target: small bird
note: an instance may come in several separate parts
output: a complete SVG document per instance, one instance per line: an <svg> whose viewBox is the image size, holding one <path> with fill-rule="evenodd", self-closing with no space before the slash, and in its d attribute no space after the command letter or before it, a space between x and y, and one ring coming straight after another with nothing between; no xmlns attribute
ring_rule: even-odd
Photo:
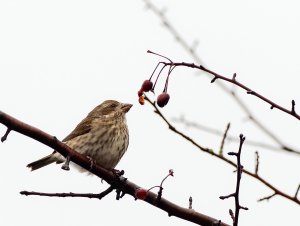
<svg viewBox="0 0 300 226"><path fill-rule="evenodd" d="M129 111L133 104L126 104L113 100L107 100L96 107L88 114L86 118L82 120L70 134L62 141L67 145L76 151L88 157L101 166L107 169L113 169L118 163L127 149L129 144L129 134L125 114ZM33 162L27 165L33 171L52 163L56 162L57 164L62 163L66 160L64 157L55 150L53 153L39 160Z"/></svg>

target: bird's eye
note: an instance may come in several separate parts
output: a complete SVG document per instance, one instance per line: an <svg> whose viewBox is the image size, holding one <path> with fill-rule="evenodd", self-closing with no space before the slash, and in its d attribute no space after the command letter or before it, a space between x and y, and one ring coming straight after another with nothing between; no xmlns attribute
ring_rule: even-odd
<svg viewBox="0 0 300 226"><path fill-rule="evenodd" d="M117 107L117 104L115 103L111 103L113 104L109 104L111 105L108 107L113 108Z"/></svg>

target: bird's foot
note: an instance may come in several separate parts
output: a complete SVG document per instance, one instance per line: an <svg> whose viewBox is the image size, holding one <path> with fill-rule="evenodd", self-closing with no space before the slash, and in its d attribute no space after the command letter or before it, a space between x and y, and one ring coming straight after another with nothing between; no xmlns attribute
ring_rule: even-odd
<svg viewBox="0 0 300 226"><path fill-rule="evenodd" d="M61 168L64 170L69 171L70 169L69 165L70 161L70 157L69 154L66 158L65 162L64 163Z"/></svg>
<svg viewBox="0 0 300 226"><path fill-rule="evenodd" d="M125 171L123 170L112 169L113 174L117 177L119 178L125 174Z"/></svg>
<svg viewBox="0 0 300 226"><path fill-rule="evenodd" d="M89 170L91 170L96 163L90 156L85 156L89 159L90 163L90 167Z"/></svg>
<svg viewBox="0 0 300 226"><path fill-rule="evenodd" d="M127 185L126 184L127 178L123 177L124 173L125 174L124 170L122 170L112 169L112 171L115 176L115 180L112 185L113 187L117 187L116 192L116 199L118 200L122 198L126 193L120 188ZM120 186L115 186L118 184Z"/></svg>

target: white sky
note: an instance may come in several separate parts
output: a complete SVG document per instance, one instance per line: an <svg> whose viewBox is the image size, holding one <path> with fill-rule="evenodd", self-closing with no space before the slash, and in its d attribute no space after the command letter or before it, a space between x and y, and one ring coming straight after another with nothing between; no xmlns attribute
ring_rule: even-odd
<svg viewBox="0 0 300 226"><path fill-rule="evenodd" d="M195 210L231 224L228 208L234 208L233 200L220 201L217 197L234 192L235 176L232 168L202 152L168 130L162 120L155 115L149 105L140 106L137 101L137 92L143 80L148 78L160 58L145 53L147 49L162 53L176 61L194 62L162 25L160 21L151 11L145 9L144 1L33 1L1 0L0 8L0 109L21 120L63 139L91 109L106 99L114 99L135 104L128 114L130 134L130 147L117 168L124 169L129 179L146 188L158 185L169 169L174 169L176 175L165 182L164 197L182 206L188 206L188 197L193 196ZM208 68L227 76L237 73L239 80L280 104L289 108L291 99L296 99L296 108L300 112L300 101L299 88L300 18L298 1L236 1L194 1L154 1L161 8L167 9L166 15L189 43L199 40L197 53ZM124 224L163 225L189 225L193 224L173 217L169 218L166 213L141 201L134 201L132 197L126 196L120 201L116 201L114 193L100 201L81 198L67 198L25 197L18 194L22 190L49 192L100 192L108 186L97 178L78 173L75 169L69 172L62 171L59 166L53 165L32 173L25 166L30 162L50 153L51 149L28 138L12 132L5 143L0 145L1 156L0 225L12 226L17 225L110 225ZM224 131L227 122L233 123L229 134L237 136L242 132L248 139L272 143L269 139L251 123L245 119L245 115L231 98L220 90L216 84L211 84L208 76L186 68L175 69L170 80L169 92L172 99L162 112L170 118L183 115L188 119ZM256 200L266 195L271 195L271 191L244 174L241 186L241 204L250 208L247 212L241 210L240 225L295 225L299 220L299 206L280 197L276 197L267 202L257 203ZM245 168L254 169L254 150L260 151L261 175L283 191L293 195L300 180L299 157L245 145L242 158ZM255 114L262 121L288 145L299 147L300 126L297 120L277 110L270 111L269 106L257 99L240 92L242 98ZM218 149L221 138L177 124L177 126L204 146ZM225 152L236 150L239 144L226 142ZM161 92L163 79L157 88L157 95ZM0 125L0 134L4 134L6 128Z"/></svg>

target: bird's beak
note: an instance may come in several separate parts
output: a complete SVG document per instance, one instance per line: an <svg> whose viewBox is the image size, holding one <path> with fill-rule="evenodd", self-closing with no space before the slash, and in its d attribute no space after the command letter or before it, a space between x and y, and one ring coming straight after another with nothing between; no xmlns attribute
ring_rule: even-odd
<svg viewBox="0 0 300 226"><path fill-rule="evenodd" d="M124 113L127 113L133 105L131 104L129 104L125 103L127 104L122 104L122 107L121 108Z"/></svg>

